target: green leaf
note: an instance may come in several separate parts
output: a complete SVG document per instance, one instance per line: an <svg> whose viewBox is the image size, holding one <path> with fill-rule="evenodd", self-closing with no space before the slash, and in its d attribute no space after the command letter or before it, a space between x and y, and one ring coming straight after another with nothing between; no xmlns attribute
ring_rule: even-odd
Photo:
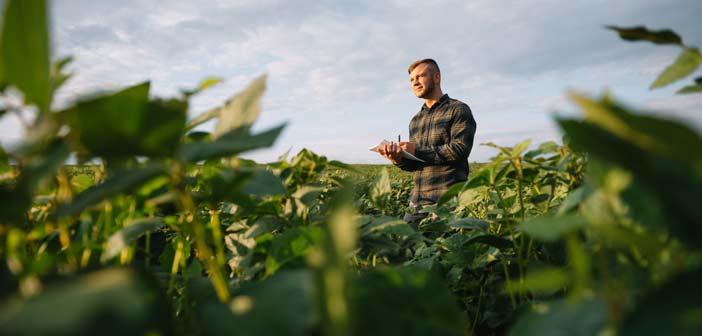
<svg viewBox="0 0 702 336"><path fill-rule="evenodd" d="M50 63L49 37L46 2L39 0L28 1L24 0L8 0L5 4L0 41L0 87L11 84L15 85L23 92L27 102L36 103L40 111L48 114L51 100Z"/></svg>
<svg viewBox="0 0 702 336"><path fill-rule="evenodd" d="M510 330L508 335L520 335L529 336L533 335L548 336L576 336L599 335L605 328L607 324L607 307L603 302L594 299L582 300L573 304L565 299L542 303L535 303L527 310L520 314L516 322Z"/></svg>
<svg viewBox="0 0 702 336"><path fill-rule="evenodd" d="M67 80L72 76L72 74L62 72L63 68L72 61L72 57L68 56L59 59L52 63L51 70L51 87L52 93L57 91L60 87L64 85Z"/></svg>
<svg viewBox="0 0 702 336"><path fill-rule="evenodd" d="M248 283L233 291L231 301L225 304L213 300L204 302L201 298L197 296L198 308L193 312L199 316L198 324L205 335L223 335L230 334L235 330L237 335L285 335L298 336L309 335L311 330L318 328L319 319L316 314L316 307L312 298L315 294L312 274L305 270L280 272L262 281Z"/></svg>
<svg viewBox="0 0 702 336"><path fill-rule="evenodd" d="M533 158L537 156L542 154L555 152L560 146L556 143L552 141L548 141L541 144L540 144L538 148L534 150L528 151L524 156L528 158Z"/></svg>
<svg viewBox="0 0 702 336"><path fill-rule="evenodd" d="M152 232L160 228L165 225L163 219L159 218L141 218L132 221L124 227L124 228L113 234L107 240L105 249L101 257L101 262L105 263L117 255L130 244L137 240L139 237L148 232Z"/></svg>
<svg viewBox="0 0 702 336"><path fill-rule="evenodd" d="M383 168L380 173L376 178L369 188L369 194L371 201L376 208L382 209L386 207L391 196L392 192L391 184L388 172L386 168Z"/></svg>
<svg viewBox="0 0 702 336"><path fill-rule="evenodd" d="M141 168L120 172L109 178L103 183L90 188L75 197L71 203L60 205L53 216L60 217L78 214L88 207L98 203L104 200L122 193L127 193L139 187L144 183L156 177L165 173L165 167L158 165L150 165Z"/></svg>
<svg viewBox="0 0 702 336"><path fill-rule="evenodd" d="M440 206L444 204L453 198L461 192L465 186L465 183L457 183L450 188L440 196L437 202L437 205Z"/></svg>
<svg viewBox="0 0 702 336"><path fill-rule="evenodd" d="M287 193L287 190L280 179L267 169L261 168L244 169L244 171L250 172L252 176L244 182L241 188L241 192L248 195L252 195L260 197L263 197L275 195L282 195Z"/></svg>
<svg viewBox="0 0 702 336"><path fill-rule="evenodd" d="M299 227L289 229L279 236L274 239L266 259L266 275L270 275L274 273L282 266L295 260L301 261L303 256L310 252L314 246L320 242L322 234L320 227Z"/></svg>
<svg viewBox="0 0 702 336"><path fill-rule="evenodd" d="M575 215L565 215L567 216L555 217L537 217L530 219L518 226L520 230L539 240L546 241L555 241L564 235L582 228L587 222L585 218Z"/></svg>
<svg viewBox="0 0 702 336"><path fill-rule="evenodd" d="M606 97L600 100L594 100L578 94L571 94L571 98L579 105L585 115L587 121L598 125L619 137L637 145L644 150L656 152L683 162L702 163L702 151L690 151L689 148L702 148L702 137L693 129L688 126L677 121L664 119L632 111ZM598 142L597 139L585 140L589 142ZM597 149L606 150L605 146Z"/></svg>
<svg viewBox="0 0 702 336"><path fill-rule="evenodd" d="M219 111L219 119L216 125L212 137L217 138L232 130L239 129L249 129L259 116L261 107L260 109L261 98L265 90L266 82L266 77L263 75L254 80L247 88L229 100L225 104Z"/></svg>
<svg viewBox="0 0 702 336"><path fill-rule="evenodd" d="M671 30L664 30L652 31L643 26L639 26L627 28L612 26L606 26L606 28L616 31L622 39L630 41L648 41L657 44L672 44L683 45L683 42L680 36Z"/></svg>
<svg viewBox="0 0 702 336"><path fill-rule="evenodd" d="M210 142L196 142L183 145L179 152L178 156L182 161L195 163L199 161L217 159L219 158L233 156L246 151L271 146L280 134L285 124L254 135L248 134L245 129L235 129L226 134L221 135L218 139Z"/></svg>
<svg viewBox="0 0 702 336"><path fill-rule="evenodd" d="M4 174L10 171L11 167L9 163L9 158L6 152L2 146L0 146L0 174Z"/></svg>
<svg viewBox="0 0 702 336"><path fill-rule="evenodd" d="M187 97L197 94L205 90L222 82L223 82L223 79L219 77L209 77L202 80L197 87L191 90L182 90L182 93Z"/></svg>
<svg viewBox="0 0 702 336"><path fill-rule="evenodd" d="M659 76L650 87L652 89L662 87L685 77L694 72L699 66L702 60L702 56L697 48L684 48L681 52L673 64L667 67Z"/></svg>
<svg viewBox="0 0 702 336"><path fill-rule="evenodd" d="M187 108L187 103L179 100L162 100L148 101L149 90L150 84L146 82L123 90L119 92L94 98L80 102L74 107L65 112L70 117L72 137L78 140L82 146L94 155L110 158L117 157L130 157L135 155L158 156L168 155L176 150L183 133Z"/></svg>
<svg viewBox="0 0 702 336"><path fill-rule="evenodd" d="M417 232L403 220L393 217L387 216L373 217L368 215L366 223L361 226L360 236L363 237L378 234L394 234L404 236L409 236Z"/></svg>
<svg viewBox="0 0 702 336"><path fill-rule="evenodd" d="M625 168L643 185L650 189L662 206L668 218L668 226L671 232L683 241L697 247L702 241L702 228L695 223L702 223L702 214L699 209L698 195L702 194L702 178L696 170L696 165L685 165L664 156L644 150L591 123L562 119L557 121L569 136L573 145L588 151L592 155ZM689 151L688 156L695 156L700 155L693 151ZM681 134L668 134L670 139L677 137ZM681 148L693 148L697 147L688 145Z"/></svg>
<svg viewBox="0 0 702 336"><path fill-rule="evenodd" d="M528 139L516 145L512 148L511 156L516 158L517 157L521 156L521 155L528 147L531 143L531 139Z"/></svg>
<svg viewBox="0 0 702 336"><path fill-rule="evenodd" d="M6 301L0 306L0 334L7 335L142 335L158 330L163 334L172 334L171 310L161 294L162 290L154 280L145 275L137 274L133 270L116 268L98 271L54 285L46 284L42 292L27 299L14 298Z"/></svg>
<svg viewBox="0 0 702 336"><path fill-rule="evenodd" d="M476 230L487 231L490 224L486 221L475 218L466 217L450 223L449 222L448 226L453 228L464 229L471 229Z"/></svg>
<svg viewBox="0 0 702 336"><path fill-rule="evenodd" d="M364 273L350 289L352 316L356 317L353 327L355 335L464 335L468 325L465 314L458 308L455 296L451 293L442 279L433 272L416 267L388 267Z"/></svg>
<svg viewBox="0 0 702 336"><path fill-rule="evenodd" d="M681 94L685 94L702 92L702 77L700 77L695 80L695 84L688 85L682 88L678 91L675 93Z"/></svg>
<svg viewBox="0 0 702 336"><path fill-rule="evenodd" d="M634 335L660 335L664 334L675 335L702 335L702 308L699 303L702 293L700 286L702 279L702 267L680 275L649 293L630 315L626 319L621 329L621 335L625 336Z"/></svg>
<svg viewBox="0 0 702 336"><path fill-rule="evenodd" d="M504 292L529 293L550 295L566 286L568 282L568 273L563 269L550 267L536 270L530 270L524 278L517 281L512 281L506 284Z"/></svg>

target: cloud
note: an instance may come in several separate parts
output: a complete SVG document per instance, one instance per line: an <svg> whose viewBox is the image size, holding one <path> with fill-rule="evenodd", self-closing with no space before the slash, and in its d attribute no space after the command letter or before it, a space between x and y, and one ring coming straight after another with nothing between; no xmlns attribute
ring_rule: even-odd
<svg viewBox="0 0 702 336"><path fill-rule="evenodd" d="M218 0L205 2L117 0L103 1L74 0L54 2L52 19L55 55L75 55L75 75L58 97L58 104L67 104L83 95L97 90L114 89L151 79L153 94L169 97L211 75L224 77L226 82L193 98L191 116L220 104L262 72L268 73L268 89L263 101L264 110L256 127L262 129L288 120L289 126L273 149L250 154L262 160L273 160L286 149L308 147L332 158L348 161L384 163L383 159L365 149L380 139L407 133L407 123L422 103L410 91L405 68L413 60L431 56L442 66L444 91L470 105L479 124L472 160L486 160L492 150L478 146L478 140L510 145L529 137L537 141L561 138L551 119L552 112L575 113L566 96L569 88L594 95L607 88L626 102L669 111L696 124L700 120L688 117L702 105L700 98L672 98L675 87L649 93L647 87L675 57L679 49L621 41L614 32L604 29L602 24L628 25L645 24L652 28L671 27L680 33L688 44L702 46L702 22L697 17L702 5L696 0L594 1L563 2L548 0L527 2L478 0L474 1L342 1ZM18 137L18 133L2 120L0 128L4 137Z"/></svg>

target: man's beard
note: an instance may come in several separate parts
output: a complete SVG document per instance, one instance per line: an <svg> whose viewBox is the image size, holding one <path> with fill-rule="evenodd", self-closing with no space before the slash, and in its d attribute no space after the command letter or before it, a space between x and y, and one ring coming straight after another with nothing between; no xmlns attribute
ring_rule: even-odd
<svg viewBox="0 0 702 336"><path fill-rule="evenodd" d="M432 81L428 83L423 92L418 95L418 98L420 98L424 99L432 96L433 93L435 89L435 85L434 85L433 81Z"/></svg>

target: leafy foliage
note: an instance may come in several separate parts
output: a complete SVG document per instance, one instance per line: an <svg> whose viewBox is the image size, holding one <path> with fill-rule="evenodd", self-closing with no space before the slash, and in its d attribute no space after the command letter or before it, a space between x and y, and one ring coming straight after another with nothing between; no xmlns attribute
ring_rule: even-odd
<svg viewBox="0 0 702 336"><path fill-rule="evenodd" d="M436 204L422 209L430 214L415 229L402 219L412 185L412 176L395 168L343 164L305 150L264 165L237 157L240 153L273 145L285 125L253 133L266 81L262 76L221 105L186 122L189 98L221 81L210 77L173 99L152 98L146 82L112 93L101 93L79 101L61 111L50 111L51 96L71 76L62 71L71 58L61 58L50 68L44 1L9 1L5 3L0 60L0 89L15 88L40 109L22 144L9 150L0 147L0 256L7 267L0 267L0 333L7 334L278 334L424 334L449 335L472 334L700 334L699 294L701 229L696 196L702 192L702 156L691 148L700 148L702 137L693 129L678 122L644 114L607 96L594 98L575 93L570 95L585 117L556 119L566 135L561 145L551 141L533 146L530 139L511 147L485 143L498 153L487 163L471 164L470 180L453 186ZM625 39L683 46L683 55L661 75L654 86L666 85L691 74L699 66L699 52L671 31L611 27ZM69 167L62 164L71 155L98 163ZM193 129L208 120L217 121L213 134ZM699 82L680 91L695 93Z"/></svg>

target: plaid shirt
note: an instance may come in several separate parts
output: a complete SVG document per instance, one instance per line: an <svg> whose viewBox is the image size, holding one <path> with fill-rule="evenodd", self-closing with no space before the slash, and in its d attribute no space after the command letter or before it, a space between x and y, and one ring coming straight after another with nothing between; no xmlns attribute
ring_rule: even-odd
<svg viewBox="0 0 702 336"><path fill-rule="evenodd" d="M424 205L435 203L442 194L450 188L453 184L466 181L469 173L469 165L467 160L472 148L476 127L476 123L470 109L466 104L451 98L444 94L430 109L424 104L421 109L412 119L409 125L410 141L416 145L415 156L427 162L423 163L408 159L402 159L396 166L407 171L414 171L414 185L410 197L410 202L416 205Z"/></svg>

